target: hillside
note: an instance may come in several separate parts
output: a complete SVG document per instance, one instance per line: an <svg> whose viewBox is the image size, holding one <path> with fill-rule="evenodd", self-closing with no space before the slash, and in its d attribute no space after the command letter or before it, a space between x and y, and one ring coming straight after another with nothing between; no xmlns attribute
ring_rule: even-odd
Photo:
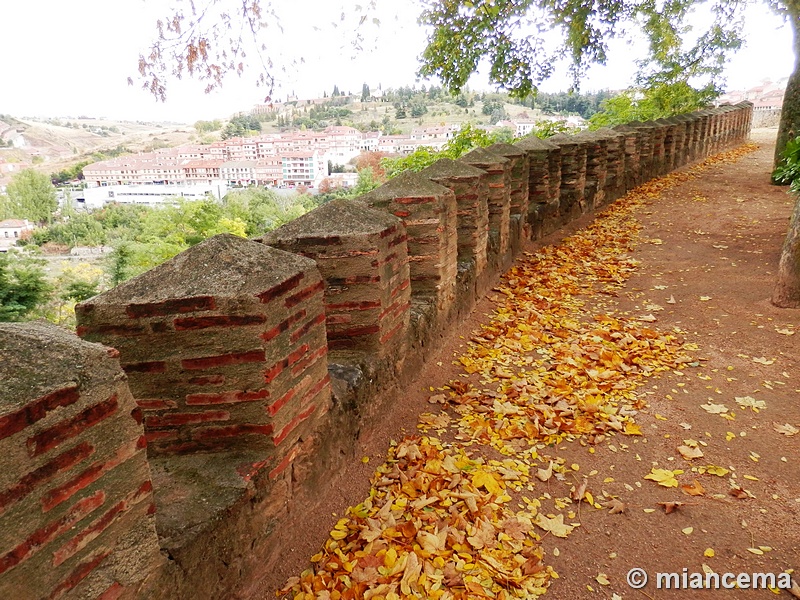
<svg viewBox="0 0 800 600"><path fill-rule="evenodd" d="M89 159L92 154L108 152L118 148L132 152L145 151L161 147L175 146L193 141L196 135L194 128L188 125L147 123L93 119L88 118L44 121L20 119L0 114L0 137L6 145L10 143L13 147L0 147L0 185L7 184L13 172L28 167L47 173L56 172L80 161Z"/></svg>

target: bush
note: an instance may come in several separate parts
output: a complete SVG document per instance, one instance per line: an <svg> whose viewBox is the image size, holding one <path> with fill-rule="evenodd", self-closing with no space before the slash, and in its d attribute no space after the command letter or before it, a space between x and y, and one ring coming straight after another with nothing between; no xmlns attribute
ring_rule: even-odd
<svg viewBox="0 0 800 600"><path fill-rule="evenodd" d="M774 171L772 176L774 183L785 185L790 185L790 191L794 193L800 193L800 135L792 140L788 141L784 150L781 155L781 159Z"/></svg>

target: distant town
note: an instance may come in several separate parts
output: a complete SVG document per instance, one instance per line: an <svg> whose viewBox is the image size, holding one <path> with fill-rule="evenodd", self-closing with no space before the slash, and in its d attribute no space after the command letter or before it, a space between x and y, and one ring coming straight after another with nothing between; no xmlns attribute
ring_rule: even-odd
<svg viewBox="0 0 800 600"><path fill-rule="evenodd" d="M326 180L326 187L352 187L356 183L358 175L349 163L363 153L375 152L385 156L408 155L422 146L439 151L460 129L461 123L443 123L435 125L413 127L408 133L368 131L347 125L330 125L321 130L304 128L236 137L205 143L182 143L176 146L137 152L91 163L83 167L81 185L71 190L72 199L88 209L98 208L110 202L155 205L171 197L197 199L210 195L221 199L231 188L257 185L271 188L291 190L302 188L314 191ZM765 81L747 90L729 92L719 98L719 103L751 100L761 122L754 125L771 126L777 121L786 81ZM486 129L509 128L516 138L529 134L544 121L557 121L581 129L587 122L577 115L546 115L537 110L509 115L502 109L500 118L480 126ZM291 122L291 115L328 105L333 98L326 96L314 99L287 98L285 102L277 101L256 105L248 114L255 118ZM0 137L5 147L21 147L25 142L9 128ZM25 168L24 164L5 163L0 152L0 176ZM381 102L381 90L369 90L369 101ZM338 100L358 103L355 97L341 95ZM100 135L113 130L113 126L101 128Z"/></svg>

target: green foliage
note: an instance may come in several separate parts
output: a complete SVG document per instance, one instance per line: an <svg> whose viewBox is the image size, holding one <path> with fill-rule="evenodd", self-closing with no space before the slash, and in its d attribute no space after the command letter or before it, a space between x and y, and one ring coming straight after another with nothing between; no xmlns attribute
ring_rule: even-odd
<svg viewBox="0 0 800 600"><path fill-rule="evenodd" d="M93 214L81 213L75 215L66 222L57 223L49 227L36 230L31 237L31 242L37 245L42 245L49 242L69 247L80 246L100 246L108 243L108 233L99 220Z"/></svg>
<svg viewBox="0 0 800 600"><path fill-rule="evenodd" d="M255 117L251 115L240 115L231 119L225 126L222 131L221 136L222 140L237 137L244 137L261 131L261 122Z"/></svg>
<svg viewBox="0 0 800 600"><path fill-rule="evenodd" d="M47 284L44 269L45 262L28 254L19 253L13 250L5 253L0 253L0 321L17 321L23 319L45 300L51 287Z"/></svg>
<svg viewBox="0 0 800 600"><path fill-rule="evenodd" d="M650 88L627 90L619 95L603 101L601 106L602 110L590 118L591 128L619 125L636 120L646 121L669 117L699 109L708 105L718 93L714 87L708 87L698 90L683 81L667 84L660 84Z"/></svg>
<svg viewBox="0 0 800 600"><path fill-rule="evenodd" d="M244 224L243 235L250 236L264 233L280 226L304 214L310 207L293 200L291 197L281 196L270 190L254 188L230 191L223 199L222 209L230 220Z"/></svg>
<svg viewBox="0 0 800 600"><path fill-rule="evenodd" d="M358 171L358 178L356 184L352 189L350 196L355 197L369 192L381 185L381 181L374 174L372 167L367 167Z"/></svg>
<svg viewBox="0 0 800 600"><path fill-rule="evenodd" d="M209 133L220 130L222 128L222 124L219 119L209 121L199 120L193 125L198 133Z"/></svg>
<svg viewBox="0 0 800 600"><path fill-rule="evenodd" d="M392 178L405 170L419 171L442 158L457 159L476 147L485 147L497 142L509 142L513 140L513 132L508 128L502 128L490 133L467 122L452 139L447 142L441 151L436 151L428 147L422 146L410 154L397 158L383 158L380 165L386 172L388 178Z"/></svg>
<svg viewBox="0 0 800 600"><path fill-rule="evenodd" d="M774 183L782 185L790 185L790 192L800 194L800 136L788 141L781 155L781 158L776 167L772 175L772 179Z"/></svg>
<svg viewBox="0 0 800 600"><path fill-rule="evenodd" d="M647 35L650 51L648 59L639 62L641 82L647 85L702 78L704 83L716 83L721 76L726 55L741 46L742 14L746 3L738 0L712 0L708 4L714 17L712 24L703 32L692 31L692 8L699 3L695 0L672 0L666 3L634 0L613 0L588 4L583 0L565 0L558 2L539 0L509 0L501 2L477 2L470 0L422 0L423 10L419 22L430 30L427 46L423 52L420 73L423 77L437 76L452 93L459 93L481 64L489 63L489 79L517 98L525 98L536 91L537 85L552 75L559 58L566 57L570 60L575 87L590 64L606 64L608 40L626 34L634 27ZM553 46L550 30L556 30L561 37L560 47Z"/></svg>
<svg viewBox="0 0 800 600"><path fill-rule="evenodd" d="M578 128L568 126L564 121L550 121L544 120L542 121L538 121L534 130L529 135L524 137L535 136L544 139L548 138L560 133L573 134L579 132Z"/></svg>
<svg viewBox="0 0 800 600"><path fill-rule="evenodd" d="M350 109L339 106L336 101L332 100L324 104L312 106L308 111L300 116L293 116L292 123L294 127L311 129L319 131L333 124L341 124L343 119L349 118L353 113Z"/></svg>
<svg viewBox="0 0 800 600"><path fill-rule="evenodd" d="M74 180L84 180L83 172L83 168L92 163L87 160L83 160L72 166L55 173L51 174L51 180L54 185L62 185Z"/></svg>
<svg viewBox="0 0 800 600"><path fill-rule="evenodd" d="M58 206L55 189L51 183L49 177L31 169L26 169L14 175L7 187L7 193L3 200L6 205L1 211L18 218L25 219L38 223L50 223Z"/></svg>

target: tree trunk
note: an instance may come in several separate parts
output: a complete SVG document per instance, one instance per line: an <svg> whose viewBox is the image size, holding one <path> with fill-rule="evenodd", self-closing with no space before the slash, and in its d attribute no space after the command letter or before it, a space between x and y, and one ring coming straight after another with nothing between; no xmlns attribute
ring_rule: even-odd
<svg viewBox="0 0 800 600"><path fill-rule="evenodd" d="M800 198L795 205L786 239L784 243L778 268L778 279L772 297L772 303L779 308L800 308Z"/></svg>
<svg viewBox="0 0 800 600"><path fill-rule="evenodd" d="M772 303L779 308L800 308L800 197L798 197L793 212L779 262L778 269L778 278L772 296ZM775 155L775 165L777 165L787 142L800 134L800 0L784 0L794 36L795 68L788 82L783 102Z"/></svg>
<svg viewBox="0 0 800 600"><path fill-rule="evenodd" d="M794 70L788 81L783 100L774 160L774 166L777 166L781 159L781 155L788 141L800 135L800 0L785 0L784 4L788 15L787 20L793 29L793 48L795 55L795 63Z"/></svg>

